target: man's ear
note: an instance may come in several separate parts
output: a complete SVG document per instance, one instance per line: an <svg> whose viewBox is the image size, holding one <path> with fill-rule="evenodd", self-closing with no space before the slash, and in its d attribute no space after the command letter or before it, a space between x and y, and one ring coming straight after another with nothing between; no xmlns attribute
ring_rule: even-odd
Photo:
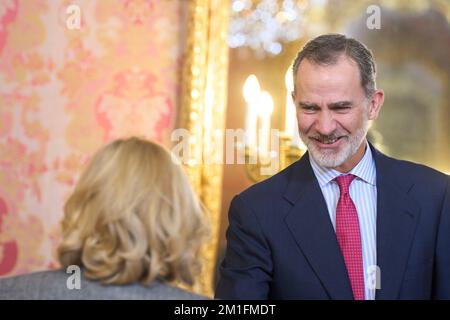
<svg viewBox="0 0 450 320"><path fill-rule="evenodd" d="M382 106L384 102L384 91L380 89L381 90L376 90L369 102L369 120L373 120L377 119Z"/></svg>
<svg viewBox="0 0 450 320"><path fill-rule="evenodd" d="M291 92L291 97L294 104L295 106L296 95L295 94L295 90Z"/></svg>

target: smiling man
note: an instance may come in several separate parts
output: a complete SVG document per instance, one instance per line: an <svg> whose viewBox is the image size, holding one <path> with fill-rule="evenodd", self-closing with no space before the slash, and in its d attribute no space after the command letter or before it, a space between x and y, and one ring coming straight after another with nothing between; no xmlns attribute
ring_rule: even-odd
<svg viewBox="0 0 450 320"><path fill-rule="evenodd" d="M297 116L301 138L307 146L309 151L318 164L324 167L335 168L342 172L348 172L360 161L364 153L366 145L364 141L368 128L368 120L376 119L383 101L384 95L381 90L368 89L367 95L361 84L358 65L354 60L342 52L331 60L335 63L331 65L321 65L319 61L304 59L301 55L294 66L297 70L295 90L292 95L295 103L298 107Z"/></svg>
<svg viewBox="0 0 450 320"><path fill-rule="evenodd" d="M216 297L224 299L351 299L362 300L385 299L450 299L450 181L448 176L422 165L393 159L376 150L366 139L369 121L377 118L384 100L384 92L376 88L375 75L375 63L371 52L359 41L337 34L321 35L307 43L294 60L294 90L292 97L297 107L297 117L300 136L309 151L298 161L273 177L255 185L234 198L230 206L226 256L221 266Z"/></svg>

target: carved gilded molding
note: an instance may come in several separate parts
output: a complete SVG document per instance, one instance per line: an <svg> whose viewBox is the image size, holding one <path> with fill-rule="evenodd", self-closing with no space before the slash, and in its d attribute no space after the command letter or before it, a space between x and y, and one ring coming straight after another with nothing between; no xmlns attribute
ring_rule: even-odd
<svg viewBox="0 0 450 320"><path fill-rule="evenodd" d="M193 0L189 2L187 28L187 35L182 73L182 83L178 127L187 129L190 133L189 142L190 159L186 166L187 171L193 185L200 197L208 212L211 228L211 237L202 249L202 258L205 262L202 275L191 289L195 291L209 296L213 295L214 274L217 254L220 219L222 176L223 133L225 128L225 115L227 92L228 54L227 38L228 32L229 6L228 1L210 0Z"/></svg>

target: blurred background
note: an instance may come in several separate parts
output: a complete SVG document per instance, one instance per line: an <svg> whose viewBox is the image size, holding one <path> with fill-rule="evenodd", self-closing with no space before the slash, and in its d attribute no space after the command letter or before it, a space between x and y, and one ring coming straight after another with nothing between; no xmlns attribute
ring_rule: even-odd
<svg viewBox="0 0 450 320"><path fill-rule="evenodd" d="M380 117L370 128L369 139L381 150L391 156L425 164L443 172L450 172L450 2L446 0L392 0L386 1L314 0L82 0L0 0L0 277L59 267L54 254L60 238L60 224L64 202L71 191L84 164L98 147L115 138L140 135L171 148L179 142L171 136L176 128L186 128L190 134L188 144L193 158L184 165L199 195L208 208L213 228L211 241L204 246L205 274L193 290L211 295L216 267L224 249L228 206L233 196L264 177L251 174L261 163L224 163L227 149L224 136L225 129L247 129L244 144L237 142L233 150L275 158L280 162L278 170L298 158L305 150L298 137L293 106L289 99L291 82L289 68L298 50L310 39L323 33L338 32L360 39L373 51L378 67L378 87L385 90L386 100ZM284 138L274 154L267 141L269 129L278 129ZM257 128L264 132L257 136Z"/></svg>

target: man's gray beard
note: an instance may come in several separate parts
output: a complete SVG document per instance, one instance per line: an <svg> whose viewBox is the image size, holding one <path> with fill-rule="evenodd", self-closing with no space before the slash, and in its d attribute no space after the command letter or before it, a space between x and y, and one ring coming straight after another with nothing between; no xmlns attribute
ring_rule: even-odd
<svg viewBox="0 0 450 320"><path fill-rule="evenodd" d="M365 120L361 128L357 129L354 134L350 136L349 140L343 144L341 151L337 153L331 150L326 151L322 151L304 134L300 133L300 137L307 147L309 152L309 153L319 166L330 168L335 168L341 165L351 158L357 151L361 144L364 140L366 136L368 129L368 120Z"/></svg>

